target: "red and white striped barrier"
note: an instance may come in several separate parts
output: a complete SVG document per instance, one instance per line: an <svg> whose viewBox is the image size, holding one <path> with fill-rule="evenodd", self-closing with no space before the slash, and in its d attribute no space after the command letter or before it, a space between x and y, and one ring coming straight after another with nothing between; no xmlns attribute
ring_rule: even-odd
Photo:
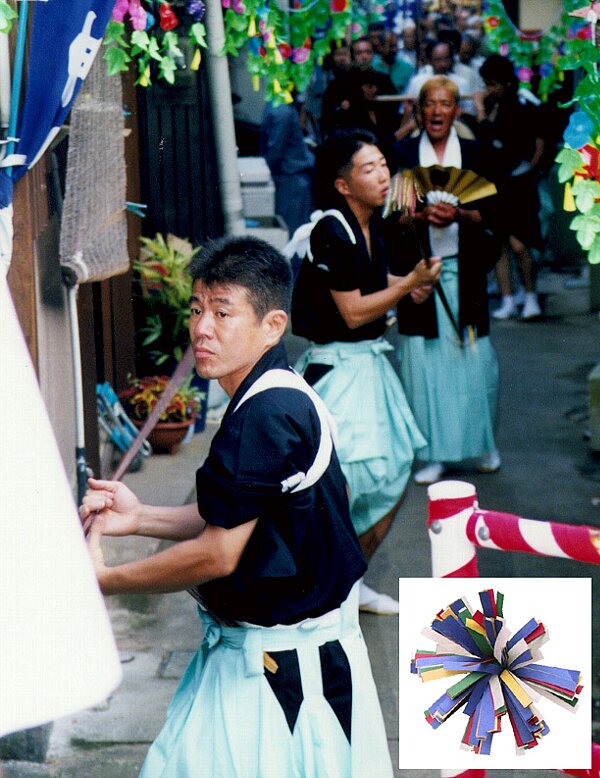
<svg viewBox="0 0 600 778"><path fill-rule="evenodd" d="M511 514L480 509L477 503L477 495L473 485L458 481L442 481L428 487L429 503L428 527L432 553L432 577L478 577L476 554L477 547L508 551L528 552L533 554L571 559L592 564L600 564L600 529L524 518Z"/></svg>
<svg viewBox="0 0 600 778"><path fill-rule="evenodd" d="M429 504L428 531L431 545L432 577L478 577L476 551L477 547L508 551L516 551L575 560L592 564L600 564L600 530L589 526L579 526L529 519L506 513L479 509L475 487L471 484L459 481L441 481L428 487ZM592 765L590 770L562 770L565 774L585 778L600 778L600 744L592 744ZM486 770L474 770L456 771L441 771L441 778L485 778Z"/></svg>

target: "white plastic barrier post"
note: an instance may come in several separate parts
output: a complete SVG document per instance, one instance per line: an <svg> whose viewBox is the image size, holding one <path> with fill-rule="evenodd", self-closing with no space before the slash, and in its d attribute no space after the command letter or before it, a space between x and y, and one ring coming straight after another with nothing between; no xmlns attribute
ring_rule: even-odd
<svg viewBox="0 0 600 778"><path fill-rule="evenodd" d="M468 539L467 526L477 505L477 497L475 487L471 484L459 481L441 481L428 487L429 506L428 529L431 546L432 570L432 577L478 577L475 545Z"/></svg>

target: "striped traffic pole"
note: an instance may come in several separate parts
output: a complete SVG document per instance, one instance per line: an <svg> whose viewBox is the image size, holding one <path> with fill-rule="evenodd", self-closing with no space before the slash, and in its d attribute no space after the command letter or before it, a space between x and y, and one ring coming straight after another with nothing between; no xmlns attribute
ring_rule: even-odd
<svg viewBox="0 0 600 778"><path fill-rule="evenodd" d="M579 526L555 522L534 520L507 513L480 509L477 503L477 495L473 485L458 481L442 481L428 487L429 505L428 529L431 544L433 577L474 577L478 575L476 556L476 547L508 551L516 551L575 560L591 564L600 564L600 529L583 525Z"/></svg>

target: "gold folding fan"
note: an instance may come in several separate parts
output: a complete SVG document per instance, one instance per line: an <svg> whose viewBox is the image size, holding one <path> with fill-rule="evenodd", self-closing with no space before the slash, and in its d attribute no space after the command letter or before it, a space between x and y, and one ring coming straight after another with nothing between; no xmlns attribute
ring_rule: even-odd
<svg viewBox="0 0 600 778"><path fill-rule="evenodd" d="M397 173L392 178L384 209L384 218L399 210L406 214L414 213L417 200L421 201L431 192L439 192L439 196L434 199L439 202L444 201L465 204L496 194L497 190L494 184L471 170L436 165L428 167L420 166Z"/></svg>

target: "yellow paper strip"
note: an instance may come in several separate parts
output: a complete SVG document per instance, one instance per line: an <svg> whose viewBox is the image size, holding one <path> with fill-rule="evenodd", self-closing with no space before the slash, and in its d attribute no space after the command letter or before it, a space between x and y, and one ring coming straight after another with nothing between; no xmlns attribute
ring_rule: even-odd
<svg viewBox="0 0 600 778"><path fill-rule="evenodd" d="M425 682L425 681L436 680L440 678L444 678L456 675L464 674L470 671L466 670L447 670L443 668L432 670L426 672L422 672L420 675L421 680Z"/></svg>
<svg viewBox="0 0 600 778"><path fill-rule="evenodd" d="M472 619L467 618L465 622L465 626L470 629L482 635L487 638L487 634L485 628L477 623Z"/></svg>
<svg viewBox="0 0 600 778"><path fill-rule="evenodd" d="M521 704L525 707L532 705L532 700L517 680L506 668L500 675L500 679L505 683Z"/></svg>

